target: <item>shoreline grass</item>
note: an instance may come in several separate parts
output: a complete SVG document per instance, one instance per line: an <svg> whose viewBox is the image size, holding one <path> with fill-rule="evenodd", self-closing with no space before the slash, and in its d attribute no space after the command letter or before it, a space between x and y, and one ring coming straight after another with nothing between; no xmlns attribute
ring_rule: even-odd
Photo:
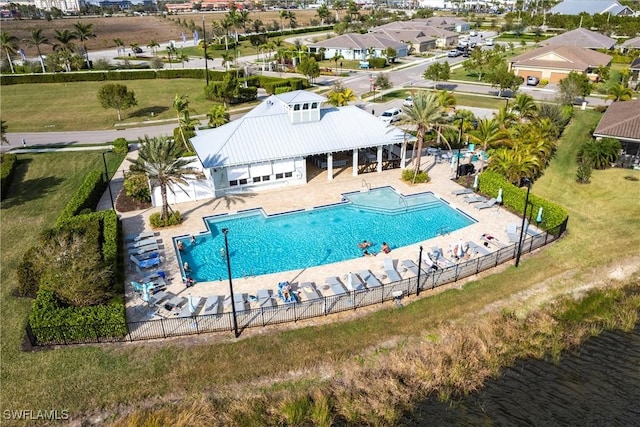
<svg viewBox="0 0 640 427"><path fill-rule="evenodd" d="M608 266L637 255L640 236L629 231L640 229L637 201L639 183L623 178L638 171L615 169L593 172L591 185L575 184L574 152L600 117L600 113L579 111L563 137L556 157L543 177L533 185L532 192L566 206L570 214L568 234L552 245L524 258L518 270L511 266L464 286L418 300L401 310L386 308L354 320L290 330L261 331L235 342L226 338L221 341L214 336L192 341L172 340L150 343L71 347L31 353L20 352L30 300L14 298L11 293L16 281L15 269L23 252L33 244L40 230L53 224L58 214L88 170L102 167L100 153L61 153L20 156L18 174L7 199L2 202L0 255L2 263L0 296L1 322L2 390L4 408L68 408L76 418L104 410L117 412L122 405L139 406L155 401L160 405L175 396L191 396L187 402L197 402L193 396L209 395L205 399L217 400L245 389L249 395L276 394L268 385L276 379L302 378L297 386L279 382L277 388L284 392L324 385L334 370L354 360L365 362L370 351L393 354L407 342L430 336L443 324L464 318L470 313L480 312L497 301L513 298L539 284L551 280L553 287L579 287L596 266ZM34 378L34 367L38 368L38 377Z"/></svg>

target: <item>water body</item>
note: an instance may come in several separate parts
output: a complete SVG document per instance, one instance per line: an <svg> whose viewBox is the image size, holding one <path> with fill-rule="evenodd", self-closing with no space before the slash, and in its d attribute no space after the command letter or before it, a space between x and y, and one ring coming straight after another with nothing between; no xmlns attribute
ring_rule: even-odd
<svg viewBox="0 0 640 427"><path fill-rule="evenodd" d="M443 403L434 398L421 402L413 413L405 417L398 425L405 426L545 426L640 426L640 323L633 331L628 333L613 331L588 339L580 348L564 354L559 364L533 359L519 361L514 367L506 370L500 378L487 382L482 390L450 403Z"/></svg>

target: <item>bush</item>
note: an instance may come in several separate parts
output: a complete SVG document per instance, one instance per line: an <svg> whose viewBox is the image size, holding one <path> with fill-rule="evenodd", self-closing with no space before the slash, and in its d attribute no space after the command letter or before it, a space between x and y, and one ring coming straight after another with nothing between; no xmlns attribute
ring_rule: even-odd
<svg viewBox="0 0 640 427"><path fill-rule="evenodd" d="M149 218L152 228L159 228L176 225L182 223L181 214L177 211L173 212L170 212L168 219L163 221L161 218L161 213L158 212L151 215Z"/></svg>
<svg viewBox="0 0 640 427"><path fill-rule="evenodd" d="M40 246L34 246L27 250L17 269L17 280L18 282L16 290L16 295L22 297L36 298L39 287L40 277L42 273L36 266L33 261L36 252L40 251Z"/></svg>
<svg viewBox="0 0 640 427"><path fill-rule="evenodd" d="M414 178L414 169L404 169L402 172L401 179L406 182L411 183L413 182L418 183L425 183L430 181L430 178L427 172L423 171L418 172L415 176L415 181Z"/></svg>
<svg viewBox="0 0 640 427"><path fill-rule="evenodd" d="M124 154L128 153L129 148L128 147L128 141L124 138L117 138L117 139L113 141L112 146L113 144L113 152L117 154Z"/></svg>
<svg viewBox="0 0 640 427"><path fill-rule="evenodd" d="M386 65L386 59L384 58L371 58L367 61L369 61L369 66L374 69L379 68L384 68Z"/></svg>
<svg viewBox="0 0 640 427"><path fill-rule="evenodd" d="M195 128L192 126L188 126L182 128L178 127L173 129L173 136L175 141L185 147L185 151L193 151L191 144L190 139L196 136ZM184 138L182 137L184 133Z"/></svg>
<svg viewBox="0 0 640 427"><path fill-rule="evenodd" d="M0 200L3 200L6 196L9 186L13 177L13 173L15 169L15 165L18 157L14 154L1 153L0 156Z"/></svg>
<svg viewBox="0 0 640 427"><path fill-rule="evenodd" d="M549 84L549 83L548 79L541 79L539 83L540 86L545 86Z"/></svg>
<svg viewBox="0 0 640 427"><path fill-rule="evenodd" d="M60 226L63 222L76 215L84 209L88 208L92 210L96 207L99 200L106 186L100 171L95 170L88 173L88 174L81 186L72 197L63 210L57 219L56 226Z"/></svg>
<svg viewBox="0 0 640 427"><path fill-rule="evenodd" d="M592 167L590 161L582 160L578 160L578 166L576 174L576 182L582 184L587 184L590 182L590 178L592 171Z"/></svg>
<svg viewBox="0 0 640 427"><path fill-rule="evenodd" d="M124 181L124 187L126 195L138 201L143 202L151 202L151 196L148 181L146 175L141 173L137 174L136 173L132 173L127 175Z"/></svg>
<svg viewBox="0 0 640 427"><path fill-rule="evenodd" d="M290 86L287 86L283 87L277 87L275 91L276 96L278 94L289 92L293 90L292 89Z"/></svg>

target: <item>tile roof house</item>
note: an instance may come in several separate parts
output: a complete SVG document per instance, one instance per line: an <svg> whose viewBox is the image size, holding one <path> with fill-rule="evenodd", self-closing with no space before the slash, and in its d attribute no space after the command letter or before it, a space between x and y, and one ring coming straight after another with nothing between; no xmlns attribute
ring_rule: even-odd
<svg viewBox="0 0 640 427"><path fill-rule="evenodd" d="M633 49L640 49L640 37L636 37L627 40L620 45L621 50L625 51Z"/></svg>
<svg viewBox="0 0 640 427"><path fill-rule="evenodd" d="M334 168L351 166L354 177L363 172L380 172L384 169L405 166L400 156L403 143L414 139L396 126L388 125L377 117L356 106L335 107L322 105L328 100L324 97L307 91L293 91L269 97L242 117L217 128L199 131L191 141L203 168L208 185L217 196L230 192L251 190L306 184L308 167L327 169L327 179L332 181Z"/></svg>
<svg viewBox="0 0 640 427"><path fill-rule="evenodd" d="M540 42L541 45L546 46L570 46L591 49L610 49L614 47L616 43L616 40L599 33L582 28L578 28Z"/></svg>
<svg viewBox="0 0 640 427"><path fill-rule="evenodd" d="M419 31L422 36L428 37L436 39L436 47L441 48L446 48L452 46L456 46L458 43L459 34L448 29L429 25L424 19L415 19L417 20L405 21L398 21L392 22L370 29L370 32L375 33L387 31Z"/></svg>
<svg viewBox="0 0 640 427"><path fill-rule="evenodd" d="M369 33L365 34L353 33L348 33L326 40L315 43L311 43L308 47L310 52L319 52L321 48L325 49L324 57L329 59L335 56L336 54L341 55L346 59L363 61L370 57L372 51L374 57L385 57L385 50L390 47L396 51L396 58L404 57L408 55L408 44L391 39L381 34L377 34Z"/></svg>
<svg viewBox="0 0 640 427"><path fill-rule="evenodd" d="M636 99L631 101L615 102L610 105L600 121L593 134L597 138L607 137L619 139L623 146L625 153L633 155L640 155L640 99Z"/></svg>
<svg viewBox="0 0 640 427"><path fill-rule="evenodd" d="M590 15L609 13L614 16L622 16L633 15L634 12L628 7L620 4L619 2L610 0L565 0L551 8L547 13L551 14L574 15L578 15L582 13L586 13Z"/></svg>
<svg viewBox="0 0 640 427"><path fill-rule="evenodd" d="M380 27L380 28L371 30L371 33L378 34L393 40L410 45L410 51L421 53L426 52L435 48L437 40L436 37L428 36L421 30L408 30L385 28Z"/></svg>
<svg viewBox="0 0 640 427"><path fill-rule="evenodd" d="M593 79L597 77L593 70L600 66L607 66L611 61L611 56L587 49L567 46L556 46L550 45L526 52L510 59L509 65L516 75L523 77L534 76L540 79L546 79L551 83L556 83L563 79L572 71L583 72Z"/></svg>
<svg viewBox="0 0 640 427"><path fill-rule="evenodd" d="M631 63L630 68L629 86L633 88L636 87L636 91L640 85L640 57L638 57Z"/></svg>

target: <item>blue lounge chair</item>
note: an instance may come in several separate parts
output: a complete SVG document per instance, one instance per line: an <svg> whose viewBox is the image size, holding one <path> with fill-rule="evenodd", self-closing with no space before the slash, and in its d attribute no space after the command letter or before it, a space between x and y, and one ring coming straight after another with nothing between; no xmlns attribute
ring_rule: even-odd
<svg viewBox="0 0 640 427"><path fill-rule="evenodd" d="M493 198L492 198L487 201L483 203L476 204L475 207L477 209L483 209L490 208L497 204L497 199Z"/></svg>
<svg viewBox="0 0 640 427"><path fill-rule="evenodd" d="M130 256L130 260L137 266L144 269L145 268L150 268L154 267L158 265L162 262L162 259L159 257L150 258L145 260L141 260L136 257L137 256L131 255Z"/></svg>
<svg viewBox="0 0 640 427"><path fill-rule="evenodd" d="M383 261L383 267L388 278L390 282L395 282L400 281L403 279L402 278L395 268L393 260L389 258L385 258Z"/></svg>
<svg viewBox="0 0 640 427"><path fill-rule="evenodd" d="M297 300L294 293L291 288L289 282L280 282L278 285L278 294L281 299L286 303L295 303L298 301ZM289 295L284 295L287 294Z"/></svg>
<svg viewBox="0 0 640 427"><path fill-rule="evenodd" d="M370 270L361 270L358 274L361 278L361 279L365 281L366 285L369 289L382 286L381 282L378 279Z"/></svg>

